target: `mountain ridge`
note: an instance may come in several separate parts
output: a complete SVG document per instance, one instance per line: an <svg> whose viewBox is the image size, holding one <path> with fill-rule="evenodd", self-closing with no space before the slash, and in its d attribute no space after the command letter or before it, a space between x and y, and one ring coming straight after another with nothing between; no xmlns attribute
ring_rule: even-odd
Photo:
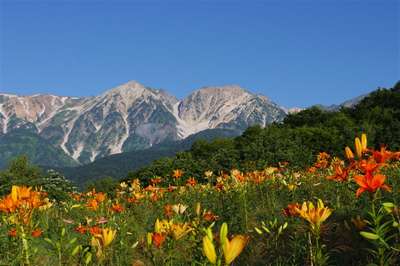
<svg viewBox="0 0 400 266"><path fill-rule="evenodd" d="M204 130L218 128L237 130L243 130L249 126L257 124L263 126L283 119L286 115L285 109L274 103L265 96L254 94L238 85L210 86L199 88L183 99L179 99L163 90L150 88L132 80L104 92L97 96L81 97L58 96L49 94L37 94L30 96L22 96L5 93L0 93L0 138L5 136L20 128L24 128L35 133L41 138L55 147L60 148L77 163L84 164L109 155L130 151L144 149L165 141L177 141Z"/></svg>

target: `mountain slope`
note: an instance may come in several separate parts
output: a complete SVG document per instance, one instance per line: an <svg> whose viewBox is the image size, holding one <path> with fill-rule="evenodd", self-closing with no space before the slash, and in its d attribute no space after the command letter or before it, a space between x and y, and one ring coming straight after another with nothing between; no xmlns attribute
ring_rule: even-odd
<svg viewBox="0 0 400 266"><path fill-rule="evenodd" d="M23 128L12 131L14 132L6 134L0 138L0 169L6 167L8 162L15 157L19 155L27 155L31 160L37 164L48 165L52 165L57 167L66 166L77 166L77 163L67 155L59 148L53 146L44 139L32 132Z"/></svg>
<svg viewBox="0 0 400 266"><path fill-rule="evenodd" d="M242 131L225 129L210 129L192 135L184 140L165 142L144 150L127 152L120 154L111 155L88 164L76 167L57 168L58 171L68 178L81 185L91 180L111 176L115 178L124 178L128 172L134 171L160 158L171 156L173 156L178 152L188 150L194 142L201 139L204 140L212 140L218 138L227 138L239 136Z"/></svg>

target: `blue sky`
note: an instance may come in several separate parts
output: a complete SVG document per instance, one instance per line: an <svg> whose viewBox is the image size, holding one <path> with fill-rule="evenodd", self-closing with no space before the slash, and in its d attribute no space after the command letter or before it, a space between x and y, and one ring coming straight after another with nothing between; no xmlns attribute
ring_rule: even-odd
<svg viewBox="0 0 400 266"><path fill-rule="evenodd" d="M158 1L74 1L15 1L0 0L0 91L21 94L49 93L76 96L96 95L110 88L130 80L136 80L150 87L163 88L180 99L199 87L210 85L237 84L254 92L266 95L281 105L303 107L318 103L325 104L337 103L372 90L378 87L391 87L400 77L400 0L352 0L264 1L249 0L237 1L212 0Z"/></svg>

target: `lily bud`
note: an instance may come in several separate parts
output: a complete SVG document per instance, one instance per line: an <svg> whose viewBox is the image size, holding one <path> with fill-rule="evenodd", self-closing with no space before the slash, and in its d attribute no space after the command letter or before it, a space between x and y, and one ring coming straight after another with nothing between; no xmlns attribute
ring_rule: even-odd
<svg viewBox="0 0 400 266"><path fill-rule="evenodd" d="M149 247L152 245L152 233L149 232L149 234L148 232L146 236L147 244Z"/></svg>
<svg viewBox="0 0 400 266"><path fill-rule="evenodd" d="M200 216L201 212L201 203L199 202L197 202L196 207L196 211L195 211L197 216Z"/></svg>
<svg viewBox="0 0 400 266"><path fill-rule="evenodd" d="M367 149L367 136L364 132L361 137L362 150L364 153Z"/></svg>
<svg viewBox="0 0 400 266"><path fill-rule="evenodd" d="M228 227L226 223L224 222L221 227L220 232L220 242L222 246L224 245L227 239L228 231Z"/></svg>
<svg viewBox="0 0 400 266"><path fill-rule="evenodd" d="M363 151L361 142L359 138L357 136L355 139L355 145L356 151L358 158L361 158L362 157L362 153Z"/></svg>
<svg viewBox="0 0 400 266"><path fill-rule="evenodd" d="M155 223L154 231L157 233L160 233L161 229L160 231L161 228L159 219L157 218L156 222Z"/></svg>
<svg viewBox="0 0 400 266"><path fill-rule="evenodd" d="M349 147L346 147L345 150L345 152L347 159L351 160L354 159L354 155L352 151Z"/></svg>
<svg viewBox="0 0 400 266"><path fill-rule="evenodd" d="M203 239L203 249L204 253L210 262L212 264L216 264L216 260L217 258L215 249L214 245L208 236L204 236Z"/></svg>

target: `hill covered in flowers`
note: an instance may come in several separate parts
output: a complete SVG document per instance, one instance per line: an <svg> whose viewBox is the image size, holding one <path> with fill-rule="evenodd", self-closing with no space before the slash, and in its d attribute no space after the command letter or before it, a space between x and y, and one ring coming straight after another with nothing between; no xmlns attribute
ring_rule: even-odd
<svg viewBox="0 0 400 266"><path fill-rule="evenodd" d="M28 187L21 183L12 185L0 201L0 264L11 265L282 265L399 265L400 245L400 152L390 151L384 146L378 149L368 146L367 135L363 134L351 146L343 147L345 157L337 157L324 152L319 153L312 166L302 169L290 168L287 163L281 162L279 166L244 172L237 169L219 173L209 170L203 173L204 183L193 177L183 179L186 174L182 169L176 169L170 173L171 178L152 177L146 185L137 179L122 181L115 190L106 193L93 190L86 192L66 192L63 198L54 197L54 187L32 186Z"/></svg>

